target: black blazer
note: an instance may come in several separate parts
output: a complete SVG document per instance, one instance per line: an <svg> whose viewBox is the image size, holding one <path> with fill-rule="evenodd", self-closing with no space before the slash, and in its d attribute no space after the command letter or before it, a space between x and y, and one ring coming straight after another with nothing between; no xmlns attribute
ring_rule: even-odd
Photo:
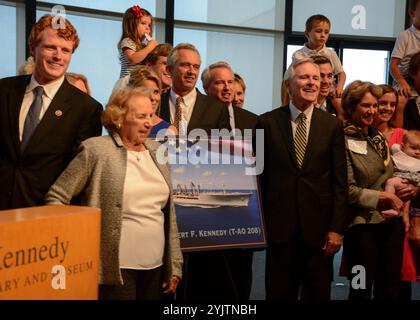
<svg viewBox="0 0 420 320"><path fill-rule="evenodd" d="M187 129L187 133L194 129L198 129L199 128L204 130L209 134L211 133L211 129L226 129L230 130L229 115L227 108L217 100L211 97L201 94L199 90L197 90L197 96L196 100ZM162 95L161 104L160 117L171 124L169 103L170 95L170 90Z"/></svg>
<svg viewBox="0 0 420 320"><path fill-rule="evenodd" d="M416 104L416 99L410 99L407 103L404 112L403 128L407 130L420 130L420 115L419 110Z"/></svg>
<svg viewBox="0 0 420 320"><path fill-rule="evenodd" d="M261 192L269 242L280 243L285 243L290 241L298 225L305 241L309 245L324 245L326 233L332 231L342 234L348 222L346 218L348 193L347 189L347 172L344 135L340 120L314 107L305 156L301 169L298 168L294 148L289 106L284 106L260 116L257 128L264 129L264 170L261 176Z"/></svg>
<svg viewBox="0 0 420 320"><path fill-rule="evenodd" d="M248 129L254 130L256 127L258 120L258 116L251 112L247 110L241 108L235 107L233 107L233 109L235 124L236 129L240 129L243 135L243 130Z"/></svg>
<svg viewBox="0 0 420 320"><path fill-rule="evenodd" d="M44 205L44 197L49 188L74 156L81 141L93 136L101 135L102 128L100 118L102 107L97 101L70 84L65 80L59 89L23 152L20 151L19 128L19 114L26 87L30 81L31 75L0 79L0 175L2 182L0 186L0 210L40 205Z"/></svg>

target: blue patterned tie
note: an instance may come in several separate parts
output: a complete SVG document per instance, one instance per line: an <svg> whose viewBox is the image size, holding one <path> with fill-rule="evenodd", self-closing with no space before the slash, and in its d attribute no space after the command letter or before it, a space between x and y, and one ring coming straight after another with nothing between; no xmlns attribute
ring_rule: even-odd
<svg viewBox="0 0 420 320"><path fill-rule="evenodd" d="M35 97L30 107L27 115L25 120L23 133L21 145L22 152L26 147L26 146L40 121L39 119L41 110L42 102L42 97L44 90L42 86L39 86L34 89Z"/></svg>

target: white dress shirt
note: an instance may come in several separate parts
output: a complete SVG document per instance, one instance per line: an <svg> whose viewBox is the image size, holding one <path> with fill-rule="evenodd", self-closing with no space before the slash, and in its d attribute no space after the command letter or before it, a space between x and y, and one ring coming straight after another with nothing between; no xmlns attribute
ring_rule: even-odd
<svg viewBox="0 0 420 320"><path fill-rule="evenodd" d="M235 123L234 112L232 104L229 104L228 108L229 116L229 120L232 132L235 128Z"/></svg>
<svg viewBox="0 0 420 320"><path fill-rule="evenodd" d="M297 118L302 112L294 106L292 102L290 102L289 105L291 113L291 122L293 135L293 139L295 136L298 122L297 124ZM306 116L306 141L308 141L308 136L309 136L311 120L314 106L312 105L309 107L303 112Z"/></svg>
<svg viewBox="0 0 420 320"><path fill-rule="evenodd" d="M180 104L181 110L181 119L179 129L179 135L187 135L187 129L196 101L197 96L197 92L195 88L186 95L182 97L184 102ZM170 113L170 119L172 124L174 123L175 113L176 100L178 96L171 88L170 93L169 105Z"/></svg>
<svg viewBox="0 0 420 320"><path fill-rule="evenodd" d="M121 268L142 270L148 270L156 268L163 264L163 259L165 242L164 231L164 214L162 210L168 202L170 190L164 178L154 162L148 150L139 152L127 151L127 166L124 184L122 214L122 226L119 255L120 265Z"/></svg>

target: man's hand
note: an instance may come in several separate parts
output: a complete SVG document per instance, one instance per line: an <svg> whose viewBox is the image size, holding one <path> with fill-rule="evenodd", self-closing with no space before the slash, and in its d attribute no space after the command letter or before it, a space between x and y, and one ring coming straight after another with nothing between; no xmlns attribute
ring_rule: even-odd
<svg viewBox="0 0 420 320"><path fill-rule="evenodd" d="M343 236L335 232L329 231L326 237L326 241L324 246L323 249L325 251L324 255L326 256L333 255L340 250L342 243Z"/></svg>

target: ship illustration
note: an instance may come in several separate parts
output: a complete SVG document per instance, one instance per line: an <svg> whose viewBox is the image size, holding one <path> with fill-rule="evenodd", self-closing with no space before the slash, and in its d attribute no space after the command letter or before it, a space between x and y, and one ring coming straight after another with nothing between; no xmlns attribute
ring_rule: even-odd
<svg viewBox="0 0 420 320"><path fill-rule="evenodd" d="M212 208L216 208L224 206L237 207L241 207L248 206L249 199L252 194L251 192L229 192L224 189L219 191L205 190L207 191L201 190L199 183L196 186L192 181L190 187L191 188L182 187L179 183L173 193L174 199L174 203L178 205L190 207Z"/></svg>

